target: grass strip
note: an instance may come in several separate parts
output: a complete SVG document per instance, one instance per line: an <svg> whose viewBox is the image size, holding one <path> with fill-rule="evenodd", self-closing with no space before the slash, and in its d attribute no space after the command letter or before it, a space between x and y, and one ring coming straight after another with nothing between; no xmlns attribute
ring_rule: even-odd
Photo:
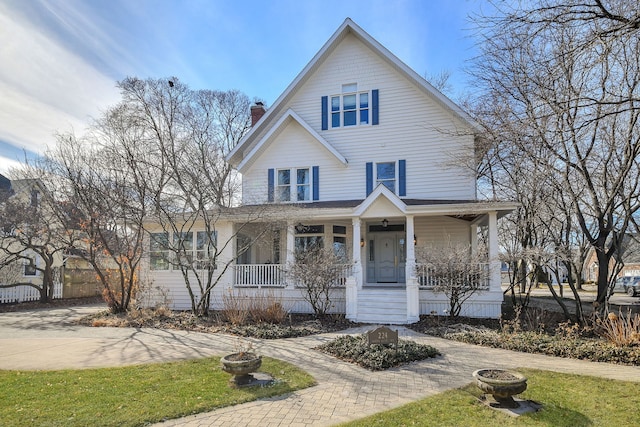
<svg viewBox="0 0 640 427"><path fill-rule="evenodd" d="M43 371L0 371L0 383L2 387L0 403L0 425L27 426L138 426L211 410L267 397L285 394L315 384L314 378L290 364L265 357L260 371L270 374L277 380L269 387L230 388L228 383L231 376L221 370L218 356L212 358L157 364L140 365L116 368L77 370Z"/></svg>
<svg viewBox="0 0 640 427"><path fill-rule="evenodd" d="M343 425L351 427L362 426L390 427L413 426L428 426L432 427L449 426L481 427L490 426L552 426L556 427L607 426L637 426L640 403L640 382L619 381L602 378L527 369L516 370L528 377L528 390L516 397L532 400L542 404L543 408L538 412L525 414L516 418L491 409L480 403L477 398L483 393L473 384L442 393L384 412Z"/></svg>

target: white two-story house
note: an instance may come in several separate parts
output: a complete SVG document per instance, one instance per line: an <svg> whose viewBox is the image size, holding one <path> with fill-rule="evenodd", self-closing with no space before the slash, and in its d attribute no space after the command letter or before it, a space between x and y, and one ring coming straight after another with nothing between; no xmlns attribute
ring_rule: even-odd
<svg viewBox="0 0 640 427"><path fill-rule="evenodd" d="M262 236L245 251L238 251L263 224L244 225L227 252L233 263L213 292L220 295L229 289L242 288L251 293L267 287L279 290L290 311L310 312L298 286L286 274L287 265L293 262L296 249L315 242L333 249L344 258L344 280L334 293L334 309L353 321L376 323L413 323L423 314L441 313L449 306L446 296L429 289L416 267L416 249L434 250L454 242L475 246L482 226L488 241L487 267L490 273L486 289L465 302L461 315L476 317L498 317L501 311L500 264L498 260L497 220L516 206L512 203L479 201L476 197L476 176L468 161L474 158L474 139L479 126L461 109L350 20L346 20L267 111L260 105L253 106L254 127L226 158L243 177L243 206L273 206L271 218L277 217L278 230ZM180 285L181 275L152 268L153 281L167 289L174 307L187 309L186 292ZM234 235L241 225L230 214L217 225L218 237Z"/></svg>

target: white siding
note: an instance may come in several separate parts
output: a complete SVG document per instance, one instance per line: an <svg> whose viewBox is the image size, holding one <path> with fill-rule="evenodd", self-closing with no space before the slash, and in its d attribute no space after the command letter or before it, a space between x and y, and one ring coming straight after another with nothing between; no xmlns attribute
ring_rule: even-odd
<svg viewBox="0 0 640 427"><path fill-rule="evenodd" d="M324 147L307 132L304 128L294 121L290 121L286 128L278 135L277 139L264 147L259 156L243 176L243 203L248 204L258 204L267 202L267 172L269 168L299 168L319 166L320 186L320 194L321 200L332 200L328 193L331 188L340 185L339 178L347 168L341 163ZM293 184L296 178L292 177Z"/></svg>
<svg viewBox="0 0 640 427"><path fill-rule="evenodd" d="M363 199L366 195L365 164L369 162L398 161L404 158L407 162L407 198L430 199L475 199L475 180L473 175L463 164L462 157L471 155L473 151L473 138L466 127L432 98L397 72L392 66L370 50L353 36L349 34L293 97L287 107L292 109L345 157L349 163L348 168L341 167L335 159L327 159L334 164L332 169L325 165L325 172L321 167L320 192L321 200ZM357 83L359 91L379 89L379 125L358 126L321 131L321 97L339 94L344 83ZM283 132L275 143L270 145L265 154L245 171L244 180L251 182L259 177L266 189L267 167L277 167L278 159L285 159L305 165L315 162L306 150L291 150L290 132ZM244 189L251 190L259 184L246 183ZM246 196L253 197L257 192L249 190Z"/></svg>
<svg viewBox="0 0 640 427"><path fill-rule="evenodd" d="M468 221L442 216L438 217L417 217L414 221L415 234L418 240L417 245L417 250L427 248L444 248L450 244L470 244L470 229Z"/></svg>

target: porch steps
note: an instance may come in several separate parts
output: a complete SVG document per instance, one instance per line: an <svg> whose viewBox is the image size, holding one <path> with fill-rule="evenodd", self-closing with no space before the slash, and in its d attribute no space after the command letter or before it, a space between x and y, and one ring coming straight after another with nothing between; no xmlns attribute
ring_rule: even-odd
<svg viewBox="0 0 640 427"><path fill-rule="evenodd" d="M358 290L357 321L363 323L396 324L407 324L407 296L405 288L397 289L370 289L365 288Z"/></svg>

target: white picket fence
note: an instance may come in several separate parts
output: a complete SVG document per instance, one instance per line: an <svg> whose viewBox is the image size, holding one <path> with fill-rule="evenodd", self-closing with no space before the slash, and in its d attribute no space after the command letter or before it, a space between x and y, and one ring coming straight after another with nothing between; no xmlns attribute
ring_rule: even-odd
<svg viewBox="0 0 640 427"><path fill-rule="evenodd" d="M0 304L9 303L15 303L33 301L38 301L40 298L40 293L36 288L29 286L22 285L17 287L5 288L0 288ZM63 292L63 285L61 281L57 281L54 283L52 299L58 299L62 298Z"/></svg>

